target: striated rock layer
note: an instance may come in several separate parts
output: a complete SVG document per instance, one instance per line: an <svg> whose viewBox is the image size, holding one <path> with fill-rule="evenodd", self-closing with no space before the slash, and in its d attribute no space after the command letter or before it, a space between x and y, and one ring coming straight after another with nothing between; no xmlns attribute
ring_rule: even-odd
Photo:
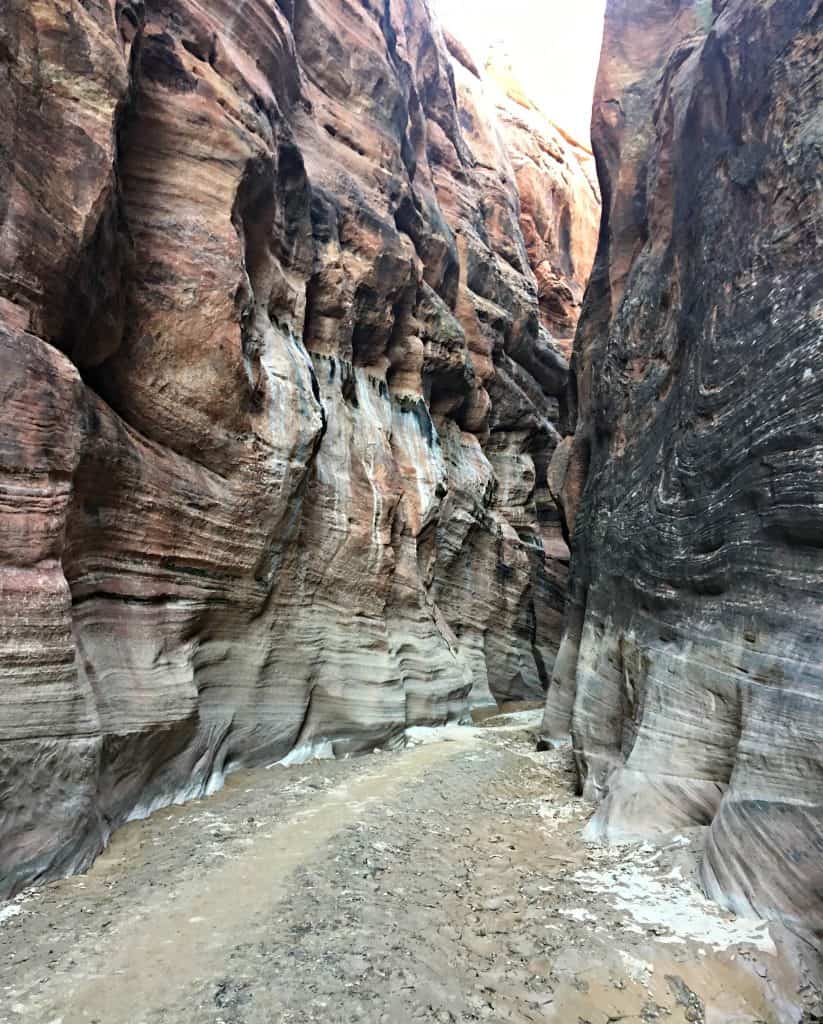
<svg viewBox="0 0 823 1024"><path fill-rule="evenodd" d="M701 876L708 892L739 911L778 916L805 929L823 929L823 355L821 136L823 7L814 0L725 0L718 2L611 0L592 127L604 205L598 256L575 343L572 389L577 433L557 450L549 476L573 538L571 608L548 698L544 729L547 739L572 732L584 791L600 802L591 831L611 838L708 825Z"/></svg>
<svg viewBox="0 0 823 1024"><path fill-rule="evenodd" d="M0 893L87 865L119 824L164 803L209 792L242 765L401 744L406 726L458 718L474 703L543 696L560 638L568 556L545 478L565 417L567 365L540 318L538 286L522 230L518 181L482 81L455 62L421 0L246 0L86 0L13 0L0 14ZM569 145L560 152L572 190L587 188L584 168Z"/></svg>

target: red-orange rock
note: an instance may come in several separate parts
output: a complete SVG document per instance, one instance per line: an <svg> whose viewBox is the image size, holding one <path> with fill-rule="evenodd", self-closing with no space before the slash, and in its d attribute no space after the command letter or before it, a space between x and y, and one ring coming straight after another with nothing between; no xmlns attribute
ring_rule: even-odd
<svg viewBox="0 0 823 1024"><path fill-rule="evenodd" d="M229 771L254 763L402 744L407 725L463 717L472 703L542 695L559 641L567 554L545 480L562 421L568 367L539 316L538 289L520 227L523 206L507 145L481 83L462 81L425 6L405 0L376 3L173 0L72 5L40 0L0 14L0 389L0 667L0 892L88 864L120 823L165 803L212 791ZM567 177L570 193L589 186Z"/></svg>
<svg viewBox="0 0 823 1024"><path fill-rule="evenodd" d="M593 155L588 146L572 138L550 120L526 94L509 62L492 52L486 68L501 94L497 101L497 111L506 149L514 169L520 204L520 224L530 264L537 281L541 320L566 355L570 354L585 289L594 260L600 216L600 200Z"/></svg>

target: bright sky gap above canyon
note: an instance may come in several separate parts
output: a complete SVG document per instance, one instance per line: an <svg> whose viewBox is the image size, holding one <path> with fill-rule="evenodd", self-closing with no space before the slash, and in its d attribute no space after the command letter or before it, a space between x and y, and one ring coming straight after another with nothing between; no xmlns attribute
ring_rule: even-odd
<svg viewBox="0 0 823 1024"><path fill-rule="evenodd" d="M503 51L508 55L526 92L553 120L582 140L588 140L592 97L602 38L605 0L578 0L571 9L566 0L509 0L504 9L494 0L435 0L435 6L444 25L469 47L480 64L484 63L490 50Z"/></svg>

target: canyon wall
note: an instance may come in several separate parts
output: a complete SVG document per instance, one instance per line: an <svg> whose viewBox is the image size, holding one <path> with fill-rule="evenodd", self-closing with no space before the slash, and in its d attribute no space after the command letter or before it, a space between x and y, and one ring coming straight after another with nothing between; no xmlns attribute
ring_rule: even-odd
<svg viewBox="0 0 823 1024"><path fill-rule="evenodd" d="M488 90L475 71L452 59L426 5L418 0L144 0L12 0L0 13L0 893L88 865L118 824L166 803L208 793L241 766L399 745L408 725L460 719L472 705L508 698L543 698L561 634L568 554L545 480L565 420L568 365L541 320L538 286L523 233L518 182ZM576 252L588 251L596 200L575 146L563 143L553 156L589 208L578 222L545 208L545 227Z"/></svg>
<svg viewBox="0 0 823 1024"><path fill-rule="evenodd" d="M604 207L597 258L575 342L569 400L577 432L559 447L549 472L574 544L568 623L549 690L544 728L547 741L571 733L585 794L600 802L590 831L612 839L707 825L701 877L708 893L740 912L775 915L805 930L823 930L823 297L821 172L823 87L823 7L818 0L610 0L593 119L593 137Z"/></svg>
<svg viewBox="0 0 823 1024"><path fill-rule="evenodd" d="M515 171L521 206L521 225L530 263L536 276L541 320L566 356L570 357L585 290L594 260L600 217L599 191L593 154L588 145L569 136L525 92L517 77L517 69L505 53L493 47L486 64L485 72L498 89L497 115ZM592 202L592 193L598 201Z"/></svg>

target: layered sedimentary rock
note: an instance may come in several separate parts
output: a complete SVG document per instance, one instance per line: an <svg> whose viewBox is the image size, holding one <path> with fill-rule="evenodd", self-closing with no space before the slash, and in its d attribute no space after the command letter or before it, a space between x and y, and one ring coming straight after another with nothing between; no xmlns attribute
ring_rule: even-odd
<svg viewBox="0 0 823 1024"><path fill-rule="evenodd" d="M560 639L567 555L545 481L564 417L567 365L540 319L537 284L522 233L517 180L481 81L452 60L425 4L403 0L350 5L339 0L20 1L0 14L0 896L36 878L84 867L120 822L164 803L214 790L227 772L245 765L399 744L409 724L461 718L473 703L543 695Z"/></svg>
<svg viewBox="0 0 823 1024"><path fill-rule="evenodd" d="M819 257L823 212L821 197L822 7L812 0L727 0L713 3L610 0L592 127L604 208L598 255L575 343L571 403L576 409L576 434L559 448L549 472L573 538L571 608L549 694L544 730L548 738L572 733L585 793L600 801L591 831L611 838L708 825L701 873L707 891L739 911L779 916L804 928L823 929L823 638L823 270Z"/></svg>
<svg viewBox="0 0 823 1024"><path fill-rule="evenodd" d="M556 124L531 100L518 81L517 70L503 53L492 51L485 69L501 93L497 106L497 113L515 172L521 207L520 223L530 263L537 281L541 320L566 356L570 354L584 294L595 255L600 215L600 200L593 154L586 143L576 140Z"/></svg>

